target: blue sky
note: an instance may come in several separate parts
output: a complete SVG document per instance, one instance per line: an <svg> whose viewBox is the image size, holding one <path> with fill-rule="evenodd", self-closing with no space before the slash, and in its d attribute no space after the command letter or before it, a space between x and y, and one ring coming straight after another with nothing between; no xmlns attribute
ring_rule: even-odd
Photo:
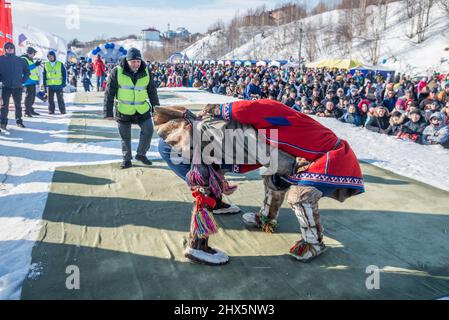
<svg viewBox="0 0 449 320"><path fill-rule="evenodd" d="M172 29L179 27L186 27L192 32L205 32L210 25L219 19L227 22L238 12L242 13L251 8L255 8L265 4L269 9L284 1L248 0L197 0L193 1L181 0L164 1L160 0L145 1L141 0L19 0L13 0L13 23L23 26L28 25L40 28L54 33L70 40L76 37L81 40L91 40L100 35L109 36L120 36L139 33L141 29L153 26L162 31L167 30L167 24L170 23ZM67 27L67 6L76 6L80 13L79 28ZM303 0L311 7L319 0Z"/></svg>

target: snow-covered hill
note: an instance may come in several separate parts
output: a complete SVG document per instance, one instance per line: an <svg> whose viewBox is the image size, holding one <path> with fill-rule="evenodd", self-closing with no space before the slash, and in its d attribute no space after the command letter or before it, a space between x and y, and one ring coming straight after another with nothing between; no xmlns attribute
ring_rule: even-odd
<svg viewBox="0 0 449 320"><path fill-rule="evenodd" d="M220 51L217 47L224 38L224 31L218 31L202 39L185 50L190 59L203 59L207 58L222 59L286 59L298 56L299 48L299 25L303 24L304 31L302 55L309 61L313 61L328 58L349 58L358 59L366 63L373 64L374 35L376 29L379 29L378 63L400 71L415 74L431 73L435 70L449 73L449 20L447 14L438 4L432 8L424 42L417 44L417 36L410 38L406 35L411 28L411 20L407 17L404 0L388 4L385 29L383 23L377 8L373 6L367 8L367 30L354 30L353 43L349 45L338 35L348 11L342 10L335 10L276 27L259 30L252 34L250 38L240 39L241 46L232 51L218 55L212 55ZM357 11L355 11L353 19L357 19ZM246 34L241 28L240 33ZM203 43L205 48L203 52Z"/></svg>

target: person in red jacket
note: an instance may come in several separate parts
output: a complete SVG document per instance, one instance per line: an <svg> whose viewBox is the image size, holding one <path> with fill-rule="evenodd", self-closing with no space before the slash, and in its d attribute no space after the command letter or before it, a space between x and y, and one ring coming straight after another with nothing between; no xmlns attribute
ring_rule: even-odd
<svg viewBox="0 0 449 320"><path fill-rule="evenodd" d="M100 55L97 55L97 57L93 65L95 74L97 79L97 91L103 90L103 84L105 79L106 73L106 66L103 61Z"/></svg>

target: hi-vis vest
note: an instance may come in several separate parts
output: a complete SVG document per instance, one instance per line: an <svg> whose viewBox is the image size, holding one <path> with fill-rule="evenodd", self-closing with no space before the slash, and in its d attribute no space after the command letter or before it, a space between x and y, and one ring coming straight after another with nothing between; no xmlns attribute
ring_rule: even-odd
<svg viewBox="0 0 449 320"><path fill-rule="evenodd" d="M50 62L46 62L45 66L46 74L46 85L49 86L59 86L63 84L62 64L60 61L56 61L54 67L52 66Z"/></svg>
<svg viewBox="0 0 449 320"><path fill-rule="evenodd" d="M136 84L134 86L132 79L128 76L123 73L123 68L119 66L117 70L117 75L119 90L118 88L117 98L118 102L117 107L118 112L125 115L133 115L137 112L140 114L144 114L150 110L150 103L148 102L149 98L147 90L150 80L149 71L146 68L146 76L137 80Z"/></svg>
<svg viewBox="0 0 449 320"><path fill-rule="evenodd" d="M37 66L35 68L31 69L30 70L30 74L29 79L32 81L38 82L39 80L39 70ZM28 57L24 57L24 58L27 62L30 69L33 64L34 66L34 62L29 59Z"/></svg>

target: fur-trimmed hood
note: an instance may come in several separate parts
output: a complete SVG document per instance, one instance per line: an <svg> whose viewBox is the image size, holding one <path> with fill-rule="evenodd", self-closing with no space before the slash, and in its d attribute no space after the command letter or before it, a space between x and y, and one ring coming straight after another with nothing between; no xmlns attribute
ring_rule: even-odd
<svg viewBox="0 0 449 320"><path fill-rule="evenodd" d="M393 116L390 117L389 122L391 126L396 126L404 124L406 122L407 118L405 114L406 113L401 113L401 117L400 115L398 123L394 123L393 118Z"/></svg>

